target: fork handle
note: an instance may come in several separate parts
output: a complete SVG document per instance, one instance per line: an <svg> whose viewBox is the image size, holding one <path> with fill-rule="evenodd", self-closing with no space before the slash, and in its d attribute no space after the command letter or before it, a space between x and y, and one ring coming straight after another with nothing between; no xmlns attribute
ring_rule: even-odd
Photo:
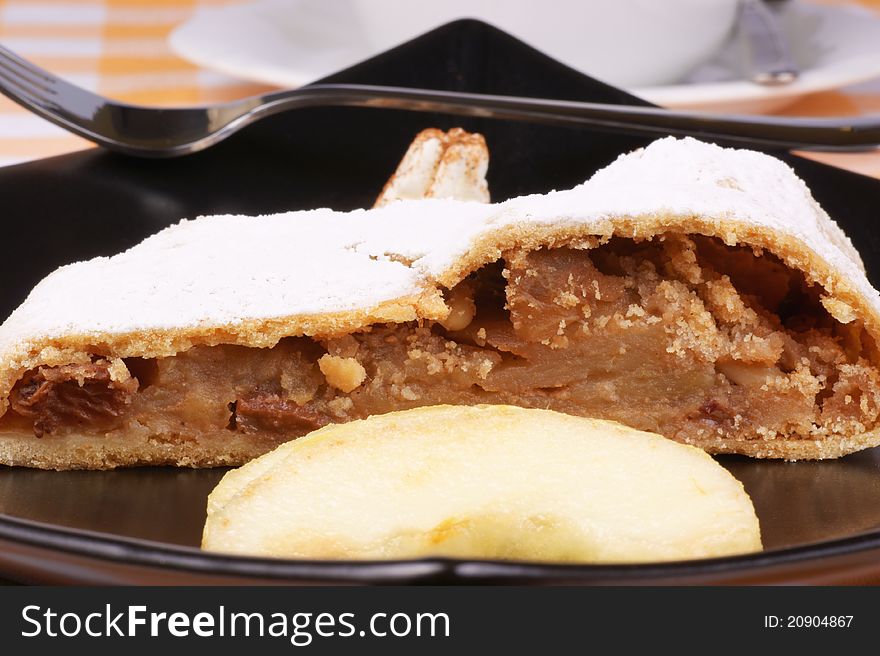
<svg viewBox="0 0 880 656"><path fill-rule="evenodd" d="M609 104L398 87L345 84L316 84L295 89L270 93L260 97L261 107L251 105L248 115L241 117L248 122L264 116L295 108L323 106L351 106L442 113L464 116L524 121L574 127L592 127L633 134L692 136L703 139L717 139L742 145L784 149L831 151L865 151L880 147L880 119L875 117L837 118L820 119L740 115L724 115L676 111L653 107Z"/></svg>

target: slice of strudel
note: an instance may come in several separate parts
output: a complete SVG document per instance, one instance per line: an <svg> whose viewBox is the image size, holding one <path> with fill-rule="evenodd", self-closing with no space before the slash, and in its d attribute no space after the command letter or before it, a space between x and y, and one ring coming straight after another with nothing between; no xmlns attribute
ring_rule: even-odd
<svg viewBox="0 0 880 656"><path fill-rule="evenodd" d="M764 154L669 138L622 157L574 189L491 204L445 198L417 199L444 185L433 178L468 135L426 135L386 189L381 208L347 213L319 210L258 217L214 216L178 223L119 255L65 266L44 279L0 328L0 462L44 468L98 468L157 463L196 466L239 464L323 425L424 405L501 403L609 419L720 453L791 459L833 458L880 443L880 297L868 282L858 253L787 165ZM452 194L484 200L485 146L480 140L458 171Z"/></svg>

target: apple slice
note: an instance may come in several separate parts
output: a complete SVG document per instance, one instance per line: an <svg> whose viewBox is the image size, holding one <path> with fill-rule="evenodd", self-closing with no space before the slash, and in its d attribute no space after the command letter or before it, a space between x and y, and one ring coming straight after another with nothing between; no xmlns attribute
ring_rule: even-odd
<svg viewBox="0 0 880 656"><path fill-rule="evenodd" d="M612 422L568 416L551 411L502 406L433 406L376 416L361 421L327 426L228 473L210 496L202 546L207 550L265 556L322 559L373 559L436 556L590 562L646 562L708 557L761 550L759 525L753 507L741 484L702 450Z"/></svg>

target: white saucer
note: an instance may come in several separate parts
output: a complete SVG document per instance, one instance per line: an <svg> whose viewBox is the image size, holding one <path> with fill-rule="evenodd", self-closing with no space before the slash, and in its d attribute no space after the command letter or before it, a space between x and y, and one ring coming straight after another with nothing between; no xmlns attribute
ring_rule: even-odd
<svg viewBox="0 0 880 656"><path fill-rule="evenodd" d="M362 60L377 52L343 3L314 0L260 0L250 3L201 10L169 36L170 47L179 55L201 66L244 79L284 87L297 87ZM741 73L742 47L737 39L732 37L719 53L680 84L632 88L633 93L662 106L740 112L766 112L785 106L805 94L842 87L880 76L880 15L857 6L822 6L790 0L778 9L779 18L802 74L796 82L785 86L765 87L744 80ZM657 57L661 54L653 51L645 56Z"/></svg>
<svg viewBox="0 0 880 656"><path fill-rule="evenodd" d="M630 89L633 93L662 106L717 111L752 113L767 112L782 108L806 94L834 89L862 82L880 76L880 14L855 5L823 6L792 1L782 5L777 14L795 60L802 70L797 82L780 86L762 86L742 79L743 46L733 37L714 58L695 71L683 84Z"/></svg>

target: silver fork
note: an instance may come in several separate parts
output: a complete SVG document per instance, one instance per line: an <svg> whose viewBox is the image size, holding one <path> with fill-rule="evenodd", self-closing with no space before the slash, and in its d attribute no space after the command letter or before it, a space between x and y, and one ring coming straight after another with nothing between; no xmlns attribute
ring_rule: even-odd
<svg viewBox="0 0 880 656"><path fill-rule="evenodd" d="M114 101L72 84L40 68L0 46L0 92L35 113L68 130L113 151L145 157L172 157L204 150L259 119L292 109L325 106L350 106L393 109L534 122L575 127L598 128L634 134L692 136L710 140L717 139L749 146L841 151L869 150L880 146L880 120L876 118L814 119L755 116L729 116L671 111L660 108L381 86L341 84L318 84L251 97L229 103L187 108L164 108L140 106Z"/></svg>

